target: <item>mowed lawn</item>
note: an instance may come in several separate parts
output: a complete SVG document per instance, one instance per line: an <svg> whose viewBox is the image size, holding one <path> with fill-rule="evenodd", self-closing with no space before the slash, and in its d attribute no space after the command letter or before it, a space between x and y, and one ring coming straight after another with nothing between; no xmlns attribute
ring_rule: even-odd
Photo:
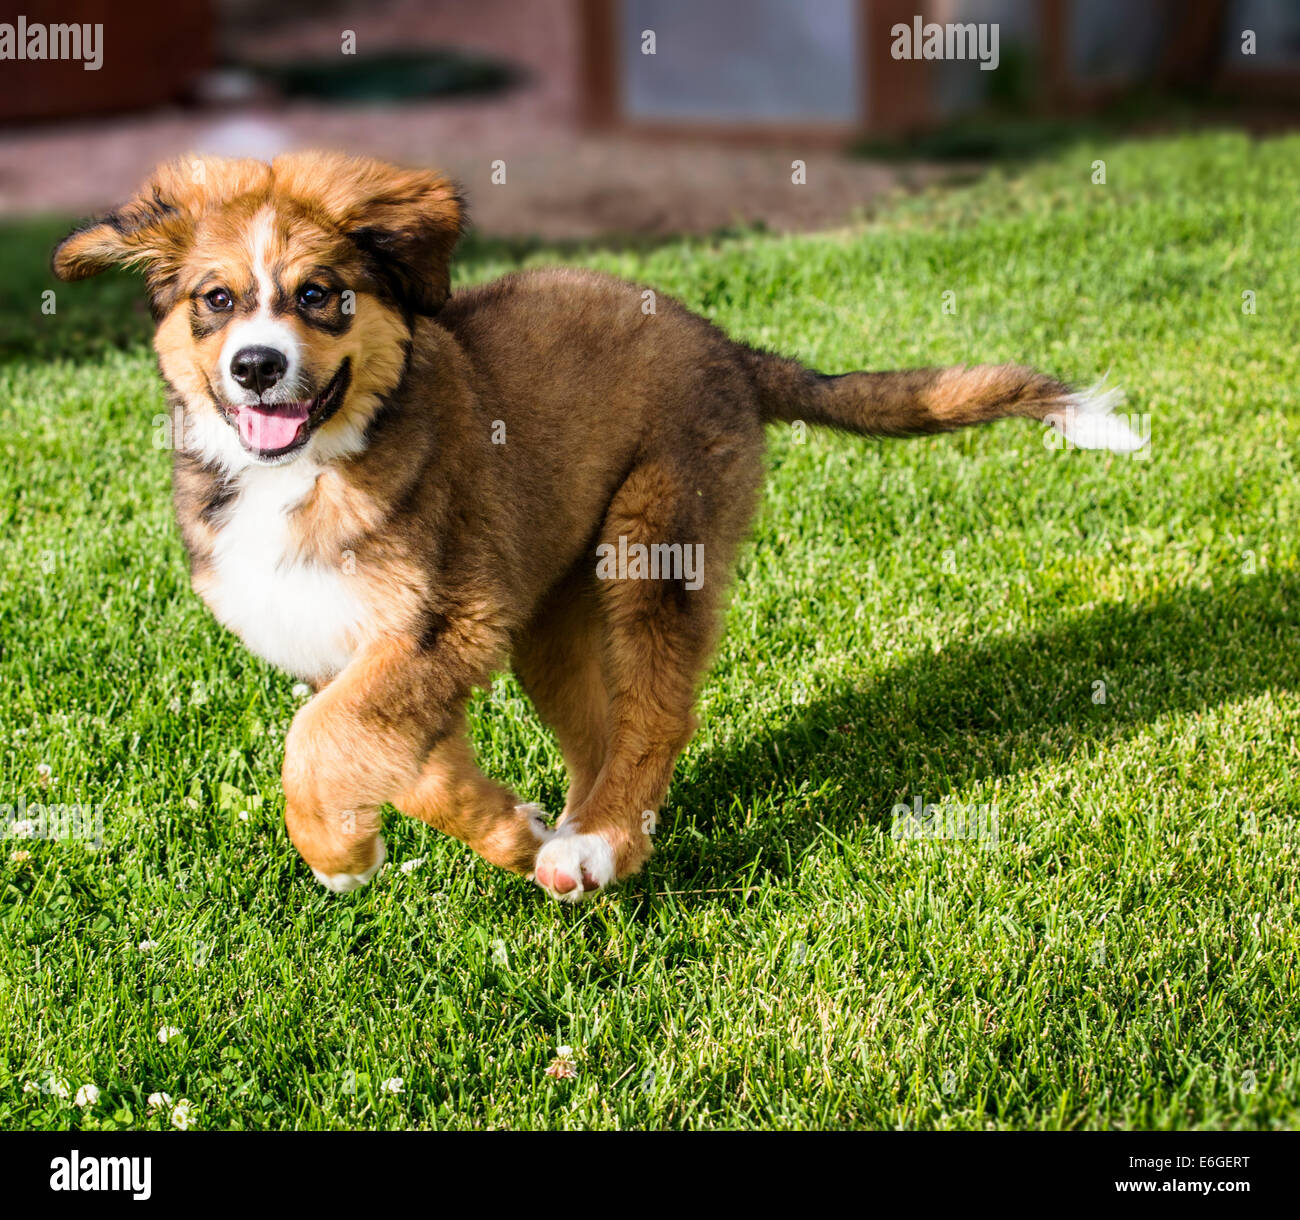
<svg viewBox="0 0 1300 1220"><path fill-rule="evenodd" d="M57 288L57 313L40 312L50 245L67 221L5 227L0 380L0 801L101 807L103 844L9 839L0 850L0 1127L166 1127L173 1117L146 1098L165 1091L199 1128L1273 1127L1300 1119L1297 886L1300 863L1300 583L1297 475L1300 140L1215 135L1070 148L1032 168L894 203L842 232L785 238L747 232L624 252L517 249L471 240L458 266L461 283L560 260L601 267L674 294L742 339L796 355L824 371L1022 359L1084 384L1109 370L1152 435L1146 457L1054 450L1022 420L945 438L880 442L774 428L769 487L736 583L724 643L700 698L701 731L681 761L646 873L582 909L563 908L421 824L388 812L389 865L366 890L335 898L316 884L285 836L278 773L294 682L247 654L191 594L169 503L169 455L154 443L162 401L137 283L127 278ZM565 788L558 750L506 675L473 706L483 767L554 810ZM918 799L948 810L987 806L983 838L895 839L893 808Z"/></svg>

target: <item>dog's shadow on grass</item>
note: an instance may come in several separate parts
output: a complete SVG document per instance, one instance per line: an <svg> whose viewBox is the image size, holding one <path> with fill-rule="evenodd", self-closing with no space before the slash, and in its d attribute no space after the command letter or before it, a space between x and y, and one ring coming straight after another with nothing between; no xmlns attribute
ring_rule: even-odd
<svg viewBox="0 0 1300 1220"><path fill-rule="evenodd" d="M891 808L920 796L933 803L971 783L1019 773L1042 763L1129 737L1162 716L1199 712L1259 693L1300 687L1300 581L1292 575L1264 573L1134 604L1113 603L1062 616L1038 633L994 637L911 656L862 688L838 687L815 697L775 731L685 757L670 795L668 832L651 863L645 889L714 902L755 876L783 873L826 828L836 834L868 823L888 835ZM744 812L776 790L783 815L742 820ZM672 810L685 811L702 828L706 841L673 830Z"/></svg>

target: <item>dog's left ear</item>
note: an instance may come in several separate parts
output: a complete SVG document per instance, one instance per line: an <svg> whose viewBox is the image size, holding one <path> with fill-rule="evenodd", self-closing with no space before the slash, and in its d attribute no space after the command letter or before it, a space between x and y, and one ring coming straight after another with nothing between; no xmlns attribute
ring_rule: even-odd
<svg viewBox="0 0 1300 1220"><path fill-rule="evenodd" d="M435 171L402 169L370 159L311 153L282 156L272 164L278 186L321 211L369 257L377 272L404 306L419 314L436 314L450 294L450 257L463 229L464 207L457 185Z"/></svg>

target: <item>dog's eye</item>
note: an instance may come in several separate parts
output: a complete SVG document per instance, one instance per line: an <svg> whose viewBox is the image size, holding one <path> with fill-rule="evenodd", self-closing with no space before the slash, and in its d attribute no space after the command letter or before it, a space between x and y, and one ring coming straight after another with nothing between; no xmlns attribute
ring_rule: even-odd
<svg viewBox="0 0 1300 1220"><path fill-rule="evenodd" d="M229 292L223 288L216 288L204 294L204 300L211 309L218 311L223 311L231 309L233 305L233 301Z"/></svg>
<svg viewBox="0 0 1300 1220"><path fill-rule="evenodd" d="M309 283L300 289L298 295L299 304L305 307L314 308L323 305L328 298L329 294L328 290L314 283Z"/></svg>

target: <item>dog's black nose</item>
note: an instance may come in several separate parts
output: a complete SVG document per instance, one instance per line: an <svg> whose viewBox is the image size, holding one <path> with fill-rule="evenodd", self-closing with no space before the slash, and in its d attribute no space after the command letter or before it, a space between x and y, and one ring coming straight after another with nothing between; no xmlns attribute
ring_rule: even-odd
<svg viewBox="0 0 1300 1220"><path fill-rule="evenodd" d="M248 389L252 389L260 394L274 385L282 378L287 368L287 360L283 353L273 348L262 346L251 346L239 350L232 358L230 366L231 375L238 384Z"/></svg>

